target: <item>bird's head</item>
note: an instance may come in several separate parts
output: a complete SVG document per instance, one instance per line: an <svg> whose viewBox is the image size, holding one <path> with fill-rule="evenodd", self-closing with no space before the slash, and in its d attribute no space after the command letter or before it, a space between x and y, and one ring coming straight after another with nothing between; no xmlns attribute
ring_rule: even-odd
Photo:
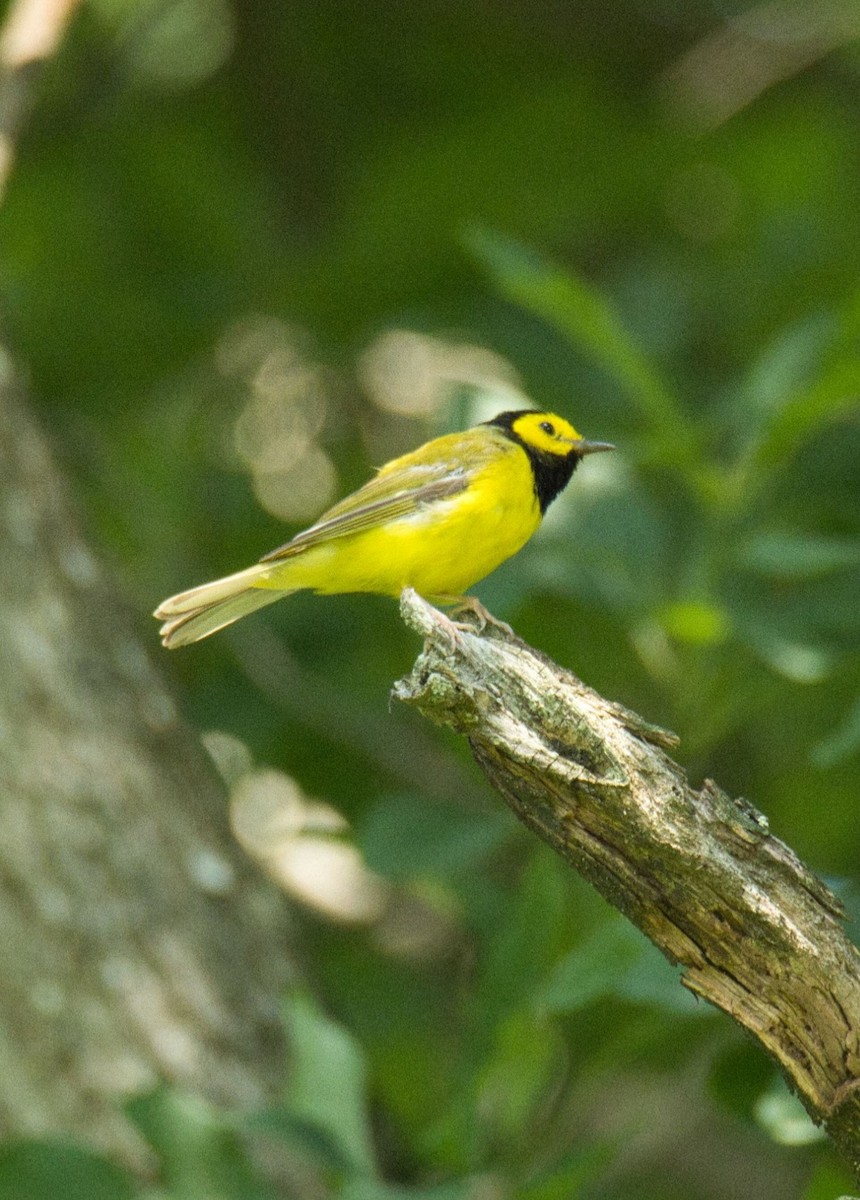
<svg viewBox="0 0 860 1200"><path fill-rule="evenodd" d="M521 410L501 413L485 424L503 429L511 439L520 443L526 450L539 455L549 455L564 459L574 456L578 459L588 454L615 449L612 444L604 442L594 442L584 439L568 421L553 413L537 410Z"/></svg>

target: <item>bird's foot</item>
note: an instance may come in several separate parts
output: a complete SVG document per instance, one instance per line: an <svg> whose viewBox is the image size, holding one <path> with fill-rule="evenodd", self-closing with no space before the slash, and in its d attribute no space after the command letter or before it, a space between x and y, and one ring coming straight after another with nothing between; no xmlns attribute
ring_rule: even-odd
<svg viewBox="0 0 860 1200"><path fill-rule="evenodd" d="M440 602L448 606L455 627L466 632L474 632L483 633L488 627L497 630L506 638L516 638L515 632L510 625L494 617L477 598L471 596L439 597ZM465 620L456 619L468 614L471 619Z"/></svg>

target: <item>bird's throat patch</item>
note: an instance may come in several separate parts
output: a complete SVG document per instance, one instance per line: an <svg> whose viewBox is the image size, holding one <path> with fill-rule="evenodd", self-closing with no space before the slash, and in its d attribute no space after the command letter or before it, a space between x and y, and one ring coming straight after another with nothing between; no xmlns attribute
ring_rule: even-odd
<svg viewBox="0 0 860 1200"><path fill-rule="evenodd" d="M574 454L564 457L535 450L520 442L529 459L533 476L535 494L543 516L550 504L568 484L579 461L578 456Z"/></svg>

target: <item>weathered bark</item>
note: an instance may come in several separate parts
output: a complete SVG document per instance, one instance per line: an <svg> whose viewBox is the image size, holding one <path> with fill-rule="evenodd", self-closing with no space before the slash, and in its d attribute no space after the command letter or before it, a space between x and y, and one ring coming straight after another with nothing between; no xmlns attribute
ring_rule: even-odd
<svg viewBox="0 0 860 1200"><path fill-rule="evenodd" d="M225 1105L255 1105L278 1095L283 1070L278 1001L287 973L285 907L280 897L246 862L229 834L225 792L195 735L187 729L146 655L109 579L80 536L46 442L27 414L7 369L0 381L0 948L0 1135L62 1132L135 1158L136 1138L116 1108L116 1099L165 1077Z"/></svg>
<svg viewBox="0 0 860 1200"><path fill-rule="evenodd" d="M682 770L665 752L677 739L590 690L575 677L523 643L489 628L485 636L459 628L412 592L403 593L403 618L426 639L411 675L394 686L394 695L435 721L466 734L478 763L515 813L641 929L672 962L683 965L683 984L728 1013L757 1039L778 1063L815 1121L823 1124L840 1151L860 1176L860 953L843 932L839 902L784 844L770 834L766 819L744 800L733 800L710 781L695 791Z"/></svg>

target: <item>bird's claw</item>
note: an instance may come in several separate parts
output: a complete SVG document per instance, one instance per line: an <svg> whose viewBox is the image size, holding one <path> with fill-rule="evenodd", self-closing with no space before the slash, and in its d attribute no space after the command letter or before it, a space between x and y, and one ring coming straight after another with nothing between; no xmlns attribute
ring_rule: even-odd
<svg viewBox="0 0 860 1200"><path fill-rule="evenodd" d="M453 618L452 623L461 631L483 633L487 627L498 630L505 638L512 638L516 636L510 625L494 617L477 598L470 596L466 596L453 599L449 614ZM456 618L467 614L473 619L463 621Z"/></svg>

